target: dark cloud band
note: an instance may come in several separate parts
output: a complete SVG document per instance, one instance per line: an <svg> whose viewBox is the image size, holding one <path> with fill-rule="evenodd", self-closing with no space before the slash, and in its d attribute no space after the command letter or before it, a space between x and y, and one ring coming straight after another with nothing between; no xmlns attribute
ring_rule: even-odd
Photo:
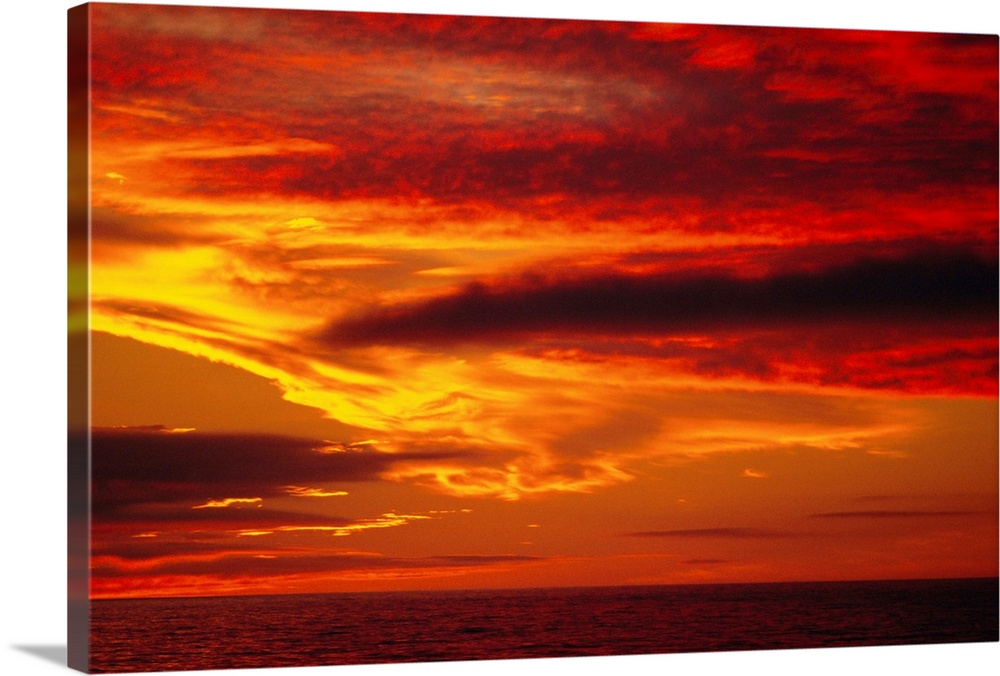
<svg viewBox="0 0 1000 676"><path fill-rule="evenodd" d="M997 317L998 276L996 263L972 255L920 255L898 260L867 260L814 273L788 273L760 279L742 279L730 276L681 277L668 275L634 276L615 274L584 279L560 280L522 278L508 285L472 284L453 294L422 302L395 306L334 321L321 335L321 340L332 345L385 344L437 344L507 340L527 334L652 334L731 327L750 327L836 321L936 321L968 316L988 321Z"/></svg>
<svg viewBox="0 0 1000 676"><path fill-rule="evenodd" d="M214 434L194 432L175 433L152 428L100 429L92 432L92 477L95 514L118 510L129 505L238 497L266 497L286 494L288 485L313 485L326 482L355 482L374 481L398 462L447 460L459 456L457 451L434 451L388 454L371 449L289 436L253 434ZM205 510L188 518L216 518L215 513L223 510Z"/></svg>

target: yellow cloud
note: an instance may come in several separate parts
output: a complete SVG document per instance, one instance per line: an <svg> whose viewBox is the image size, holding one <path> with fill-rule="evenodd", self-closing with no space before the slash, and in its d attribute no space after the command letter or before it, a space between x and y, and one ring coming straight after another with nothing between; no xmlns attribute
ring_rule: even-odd
<svg viewBox="0 0 1000 676"><path fill-rule="evenodd" d="M329 532L335 536L345 536L366 530L388 528L405 525L411 521L431 519L432 517L426 515L396 514L391 512L383 514L380 518L366 519L344 526L285 526L277 529L286 532L311 531Z"/></svg>
<svg viewBox="0 0 1000 676"><path fill-rule="evenodd" d="M204 504L192 507L192 509L215 508L225 508L235 504L257 504L257 506L262 506L257 503L263 503L262 498L257 497L253 498L227 498L220 500L209 500Z"/></svg>
<svg viewBox="0 0 1000 676"><path fill-rule="evenodd" d="M298 486L285 486L286 493L294 497L325 497L344 496L349 494L345 491L328 491L323 489Z"/></svg>

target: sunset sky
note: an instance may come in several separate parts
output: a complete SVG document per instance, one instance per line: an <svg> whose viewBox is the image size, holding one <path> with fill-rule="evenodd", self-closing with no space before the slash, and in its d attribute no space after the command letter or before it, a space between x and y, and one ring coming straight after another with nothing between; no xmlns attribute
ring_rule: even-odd
<svg viewBox="0 0 1000 676"><path fill-rule="evenodd" d="M998 40L988 36L195 8L97 4L92 6L91 304L93 479L92 597L451 588L989 576L998 575Z"/></svg>

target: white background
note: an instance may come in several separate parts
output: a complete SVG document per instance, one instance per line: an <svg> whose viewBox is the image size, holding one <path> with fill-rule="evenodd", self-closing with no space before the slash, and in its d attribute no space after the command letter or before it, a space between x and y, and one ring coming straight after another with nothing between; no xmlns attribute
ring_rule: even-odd
<svg viewBox="0 0 1000 676"><path fill-rule="evenodd" d="M66 303L65 250L65 16L72 3L47 0L13 0L0 16L2 143L0 147L0 272L2 276L0 422L3 426L0 541L2 632L0 636L0 673L21 676L65 671L65 428ZM998 8L994 0L952 0L931 4L883 0L841 0L818 7L811 2L690 0L677 6L645 0L498 0L463 2L444 0L313 0L232 1L214 0L204 4L315 9L332 9L708 23L998 33ZM987 644L600 658L580 658L498 662L249 670L198 673L297 676L420 676L546 674L556 670L589 676L613 671L640 674L851 674L993 674L1000 663L1000 643Z"/></svg>

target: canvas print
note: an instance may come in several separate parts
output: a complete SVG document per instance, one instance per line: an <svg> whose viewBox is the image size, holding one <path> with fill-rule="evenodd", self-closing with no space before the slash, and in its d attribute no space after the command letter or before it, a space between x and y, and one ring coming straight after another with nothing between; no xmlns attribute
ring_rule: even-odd
<svg viewBox="0 0 1000 676"><path fill-rule="evenodd" d="M70 666L89 672L160 671L998 641L998 38L988 35L92 3L69 10Z"/></svg>

